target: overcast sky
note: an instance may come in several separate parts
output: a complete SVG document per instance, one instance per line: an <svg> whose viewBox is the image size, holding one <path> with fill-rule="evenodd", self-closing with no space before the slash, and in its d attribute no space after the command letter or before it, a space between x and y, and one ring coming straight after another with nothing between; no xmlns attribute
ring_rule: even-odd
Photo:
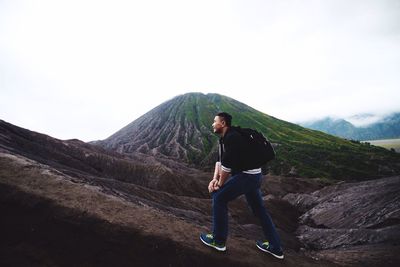
<svg viewBox="0 0 400 267"><path fill-rule="evenodd" d="M0 0L0 118L16 125L63 139L77 138L86 141L104 139L151 109L177 95L189 92L218 93L231 97L270 115L289 121L296 122L328 116L345 117L362 113L382 114L400 110L400 0L312 0L296 1L282 0L232 1L214 0L106 1L96 0L40 1Z"/></svg>

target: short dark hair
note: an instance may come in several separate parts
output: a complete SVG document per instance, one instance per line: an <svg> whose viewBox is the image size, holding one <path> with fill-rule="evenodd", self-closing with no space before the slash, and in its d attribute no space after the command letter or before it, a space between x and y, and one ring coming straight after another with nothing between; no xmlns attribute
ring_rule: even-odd
<svg viewBox="0 0 400 267"><path fill-rule="evenodd" d="M232 118L233 117L229 114L225 112L220 112L216 114L218 115L216 116L219 116L224 122L225 120L226 125L229 127L231 126Z"/></svg>

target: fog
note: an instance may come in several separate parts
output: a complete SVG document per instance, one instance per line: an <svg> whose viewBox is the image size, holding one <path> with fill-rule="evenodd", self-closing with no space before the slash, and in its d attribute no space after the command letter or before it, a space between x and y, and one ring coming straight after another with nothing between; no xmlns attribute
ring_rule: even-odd
<svg viewBox="0 0 400 267"><path fill-rule="evenodd" d="M231 97L275 117L294 122L320 118L325 116L350 117L357 114L370 113L376 116L399 110L400 89L400 1L344 1L340 0L314 1L133 1L15 1L0 1L0 118L23 127L48 134L61 139L78 138L85 141L104 139L151 109L174 96L189 92L218 93Z"/></svg>

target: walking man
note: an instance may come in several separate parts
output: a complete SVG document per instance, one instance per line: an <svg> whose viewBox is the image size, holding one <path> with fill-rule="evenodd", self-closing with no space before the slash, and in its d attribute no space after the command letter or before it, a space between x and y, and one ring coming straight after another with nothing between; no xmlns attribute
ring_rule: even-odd
<svg viewBox="0 0 400 267"><path fill-rule="evenodd" d="M282 259L284 258L279 236L269 214L265 208L263 202L260 189L261 181L262 177L261 168L249 169L243 166L244 158L249 156L244 154L246 144L244 138L231 126L232 116L224 112L216 114L213 125L212 123L214 133L220 135L219 146L219 159L216 163L213 178L209 184L208 189L212 196L213 233L199 235L200 239L204 244L213 248L219 251L225 251L228 232L228 203L241 195L245 195L246 199L254 214L260 219L262 228L265 236L264 240L256 242L256 246L261 250L271 254L277 258Z"/></svg>

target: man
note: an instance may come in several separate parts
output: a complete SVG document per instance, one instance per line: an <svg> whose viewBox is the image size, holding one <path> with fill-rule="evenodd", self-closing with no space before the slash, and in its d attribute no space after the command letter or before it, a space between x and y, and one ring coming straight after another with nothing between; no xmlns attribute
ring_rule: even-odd
<svg viewBox="0 0 400 267"><path fill-rule="evenodd" d="M284 259L279 236L269 214L265 208L263 202L260 189L261 181L262 177L261 168L253 169L247 169L243 166L244 158L250 156L243 153L246 147L245 139L231 126L232 116L224 112L216 114L212 126L215 134L220 135L219 148L219 160L216 164L213 178L209 184L208 189L212 196L213 232L209 234L201 234L200 239L204 244L213 248L219 251L225 251L228 232L228 210L227 206L229 202L244 194L249 205L256 216L260 219L262 227L266 240L256 242L256 246L262 251L267 252L280 259Z"/></svg>

